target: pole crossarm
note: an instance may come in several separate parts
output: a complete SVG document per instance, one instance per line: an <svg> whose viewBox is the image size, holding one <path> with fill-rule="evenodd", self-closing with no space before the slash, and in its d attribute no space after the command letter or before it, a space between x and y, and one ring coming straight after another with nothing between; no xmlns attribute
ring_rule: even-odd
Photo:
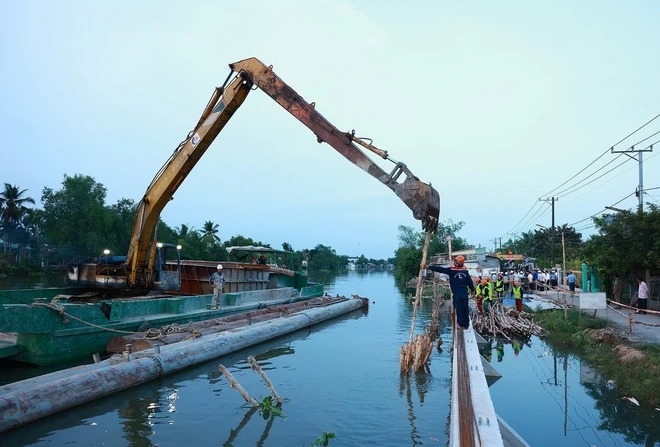
<svg viewBox="0 0 660 447"><path fill-rule="evenodd" d="M619 153L624 154L629 157L637 161L639 166L639 184L636 192L638 199L638 208L640 213L643 212L643 197L644 193L643 182L643 152L653 152L653 146L652 144L646 148L640 149L635 149L634 145L629 148L625 150L615 150L612 146L611 151L613 153ZM628 154L632 152L637 152L637 158Z"/></svg>

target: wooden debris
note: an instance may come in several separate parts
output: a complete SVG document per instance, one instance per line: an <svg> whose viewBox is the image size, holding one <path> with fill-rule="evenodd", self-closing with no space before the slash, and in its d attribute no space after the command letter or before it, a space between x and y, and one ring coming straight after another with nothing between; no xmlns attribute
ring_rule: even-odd
<svg viewBox="0 0 660 447"><path fill-rule="evenodd" d="M272 397L276 399L278 403L282 404L282 399L275 390L271 382L266 375L254 357L255 356L251 356L247 358L248 362L252 365L252 369L257 371L264 382L270 391L272 396Z"/></svg>
<svg viewBox="0 0 660 447"><path fill-rule="evenodd" d="M254 406L259 406L260 404L247 393L247 392L234 377L226 368L222 363L219 367L220 370L230 383L231 387L235 389L248 403Z"/></svg>
<svg viewBox="0 0 660 447"><path fill-rule="evenodd" d="M430 238L430 232L427 232L423 248L421 264L417 283L415 300L413 306L413 311L410 334L410 341L400 348L400 369L403 374L407 374L412 371L417 372L423 371L430 372L429 363L430 356L433 348L433 340L439 335L439 321L440 311L444 302L441 294L434 293L434 297L432 317L430 325L426 329L423 334L419 334L413 338L416 316L418 308L421 304L421 297L424 289L423 272L423 267L426 263L428 249Z"/></svg>
<svg viewBox="0 0 660 447"><path fill-rule="evenodd" d="M432 343L426 348L427 343L424 335L419 335L413 340L415 329L415 320L417 317L417 308L421 305L422 293L424 286L423 276L424 272L424 267L428 253L429 243L431 239L431 232L427 230L422 251L422 261L419 267L419 274L417 277L417 286L415 296L415 301L413 304L413 313L410 324L410 340L406 344L402 346L399 352L401 372L407 375L412 368L416 371L429 366L425 364L429 357L432 347ZM421 364L423 358L427 359ZM426 355L427 349L429 354Z"/></svg>
<svg viewBox="0 0 660 447"><path fill-rule="evenodd" d="M507 308L498 302L491 306L489 314L479 314L476 310L472 309L471 316L473 328L482 335L491 335L495 337L502 337L510 340L512 338L527 338L534 335L541 337L545 336L545 331L543 327L533 321L533 315L525 312L519 312L512 308Z"/></svg>

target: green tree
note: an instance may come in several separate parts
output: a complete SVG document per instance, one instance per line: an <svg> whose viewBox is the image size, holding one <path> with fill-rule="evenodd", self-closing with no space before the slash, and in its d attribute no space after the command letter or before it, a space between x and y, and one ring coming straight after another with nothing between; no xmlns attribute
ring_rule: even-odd
<svg viewBox="0 0 660 447"><path fill-rule="evenodd" d="M309 257L308 261L310 270L325 270L334 272L342 269L346 266L347 257L337 255L336 251L332 247L319 244L314 248L309 251Z"/></svg>
<svg viewBox="0 0 660 447"><path fill-rule="evenodd" d="M77 174L72 177L64 175L61 191L45 187L42 192L43 216L43 231L48 242L57 247L59 253L66 259L71 259L75 257L98 256L106 247L117 251L119 247L108 247L109 235L112 229L112 212L105 207L106 189L102 184L96 182L92 177ZM128 247L121 247L123 252Z"/></svg>
<svg viewBox="0 0 660 447"><path fill-rule="evenodd" d="M422 252L426 234L424 231L416 231L412 227L404 226L399 226L399 247L396 251L394 260L395 268L394 273L396 281L401 284L418 275L422 256ZM429 242L428 257L437 254L449 252L447 237L451 237L452 241L452 250L455 251L461 250L466 248L467 242L456 234L464 227L464 222L454 223L451 219L445 223L440 223L437 232L431 234Z"/></svg>
<svg viewBox="0 0 660 447"><path fill-rule="evenodd" d="M137 210L137 204L131 199L122 198L108 208L110 213L110 220L109 224L110 228L106 238L107 247L114 253L126 253L129 246L136 214Z"/></svg>
<svg viewBox="0 0 660 447"><path fill-rule="evenodd" d="M609 280L618 274L630 281L647 269L660 269L660 263L660 216L660 208L653 204L648 204L648 212L630 212L626 211L613 214L608 214L593 218L598 233L590 237L584 250L585 261L598 270L605 280L604 285L608 293L611 285Z"/></svg>
<svg viewBox="0 0 660 447"><path fill-rule="evenodd" d="M18 186L5 183L4 189L0 194L0 220L2 227L2 231L5 241L4 247L6 252L9 245L19 237L19 230L23 225L23 220L30 210L26 205L35 203L34 199L25 195L27 190L21 190ZM24 227L21 235L26 235Z"/></svg>
<svg viewBox="0 0 660 447"><path fill-rule="evenodd" d="M218 234L219 230L219 225L214 223L211 221L205 221L202 230L199 230L201 237L202 241L209 245L209 246L213 246L221 244L220 236L219 238Z"/></svg>

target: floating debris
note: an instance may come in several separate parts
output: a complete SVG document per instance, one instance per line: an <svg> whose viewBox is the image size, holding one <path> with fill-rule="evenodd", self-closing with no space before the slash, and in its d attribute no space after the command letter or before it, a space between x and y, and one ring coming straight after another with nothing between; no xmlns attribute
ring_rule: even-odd
<svg viewBox="0 0 660 447"><path fill-rule="evenodd" d="M627 400L638 406L640 406L638 400L633 397L629 397L625 396L621 399L623 400Z"/></svg>

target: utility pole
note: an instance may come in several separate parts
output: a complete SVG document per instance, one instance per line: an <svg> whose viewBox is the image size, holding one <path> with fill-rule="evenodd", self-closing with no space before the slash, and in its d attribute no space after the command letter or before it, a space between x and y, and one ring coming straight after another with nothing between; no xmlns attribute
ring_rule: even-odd
<svg viewBox="0 0 660 447"><path fill-rule="evenodd" d="M562 261L563 259L562 268L562 273L563 281L562 279L563 301L564 315L565 321L567 318L566 293L566 263L565 246L565 242L564 231L561 232L562 250Z"/></svg>
<svg viewBox="0 0 660 447"><path fill-rule="evenodd" d="M636 194L638 198L638 209L639 213L643 213L643 195L644 191L643 184L643 152L653 152L653 145L651 145L644 149L637 149L633 146L626 150L622 151L615 151L613 147L611 149L611 153L622 153L634 160L638 161L639 169L639 184L637 189ZM637 152L637 158L628 154L631 152Z"/></svg>
<svg viewBox="0 0 660 447"><path fill-rule="evenodd" d="M551 268L555 267L554 266L554 240L555 218L555 202L559 200L558 198L552 197L549 199L543 199L539 198L539 201L551 202L552 214L551 233L550 237L551 241Z"/></svg>

